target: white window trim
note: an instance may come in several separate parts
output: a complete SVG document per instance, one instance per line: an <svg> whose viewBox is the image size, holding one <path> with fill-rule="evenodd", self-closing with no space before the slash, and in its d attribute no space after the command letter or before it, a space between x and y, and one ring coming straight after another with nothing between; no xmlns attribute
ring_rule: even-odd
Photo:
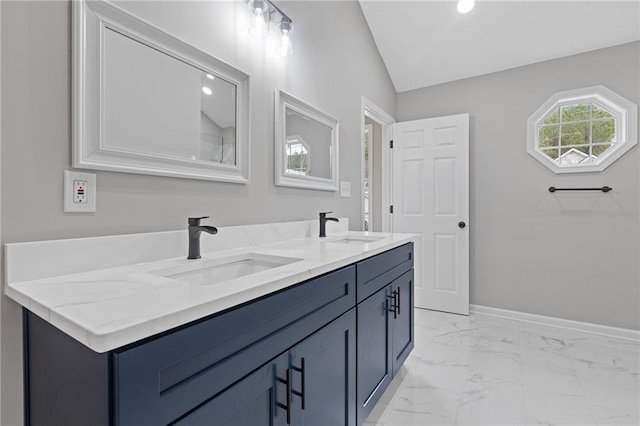
<svg viewBox="0 0 640 426"><path fill-rule="evenodd" d="M637 107L634 103L605 87L601 85L596 86L560 92L556 93L539 108L528 120L527 133L527 149L529 154L555 173L568 173L597 172L602 171L636 145L638 141L638 112ZM616 123L616 144L600 155L596 162L586 164L561 165L542 153L538 148L538 127L546 116L557 107L578 102L592 102L592 101L605 106L607 110L615 115Z"/></svg>

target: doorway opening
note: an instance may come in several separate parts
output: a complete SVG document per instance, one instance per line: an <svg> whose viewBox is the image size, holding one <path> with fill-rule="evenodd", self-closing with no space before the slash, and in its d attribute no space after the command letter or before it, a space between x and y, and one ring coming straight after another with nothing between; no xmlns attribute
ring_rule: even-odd
<svg viewBox="0 0 640 426"><path fill-rule="evenodd" d="M363 231L392 232L392 226L390 210L392 197L391 190L392 186L391 177L391 126L395 120L387 113L364 96L362 100L361 143L361 223L360 227Z"/></svg>

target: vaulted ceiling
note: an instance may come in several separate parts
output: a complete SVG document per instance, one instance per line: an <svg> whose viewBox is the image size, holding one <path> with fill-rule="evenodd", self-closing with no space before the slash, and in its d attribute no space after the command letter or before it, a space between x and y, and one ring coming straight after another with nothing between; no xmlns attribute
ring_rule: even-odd
<svg viewBox="0 0 640 426"><path fill-rule="evenodd" d="M455 1L394 1L360 0L360 4L375 41L397 91L401 92L520 66L633 41L640 40L640 0L617 1L537 1L489 1L477 0L475 8L467 14L457 13ZM615 64L602 64L602 66L615 66Z"/></svg>

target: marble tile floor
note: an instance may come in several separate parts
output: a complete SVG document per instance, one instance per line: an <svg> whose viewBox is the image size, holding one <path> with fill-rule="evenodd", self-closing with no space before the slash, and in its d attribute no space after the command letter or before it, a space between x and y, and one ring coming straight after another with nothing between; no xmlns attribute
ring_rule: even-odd
<svg viewBox="0 0 640 426"><path fill-rule="evenodd" d="M415 309L415 348L400 372L392 382L366 421L365 426L456 425L640 425L640 343L575 331L475 314L465 316Z"/></svg>

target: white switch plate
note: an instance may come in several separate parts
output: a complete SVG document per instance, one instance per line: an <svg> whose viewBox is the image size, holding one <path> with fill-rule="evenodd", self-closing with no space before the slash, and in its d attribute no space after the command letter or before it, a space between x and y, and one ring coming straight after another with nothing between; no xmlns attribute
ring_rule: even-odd
<svg viewBox="0 0 640 426"><path fill-rule="evenodd" d="M346 198L351 197L351 182L347 181L341 181L340 184L340 196Z"/></svg>
<svg viewBox="0 0 640 426"><path fill-rule="evenodd" d="M80 172L66 170L64 173L64 185L63 208L63 212L96 212L96 174Z"/></svg>

